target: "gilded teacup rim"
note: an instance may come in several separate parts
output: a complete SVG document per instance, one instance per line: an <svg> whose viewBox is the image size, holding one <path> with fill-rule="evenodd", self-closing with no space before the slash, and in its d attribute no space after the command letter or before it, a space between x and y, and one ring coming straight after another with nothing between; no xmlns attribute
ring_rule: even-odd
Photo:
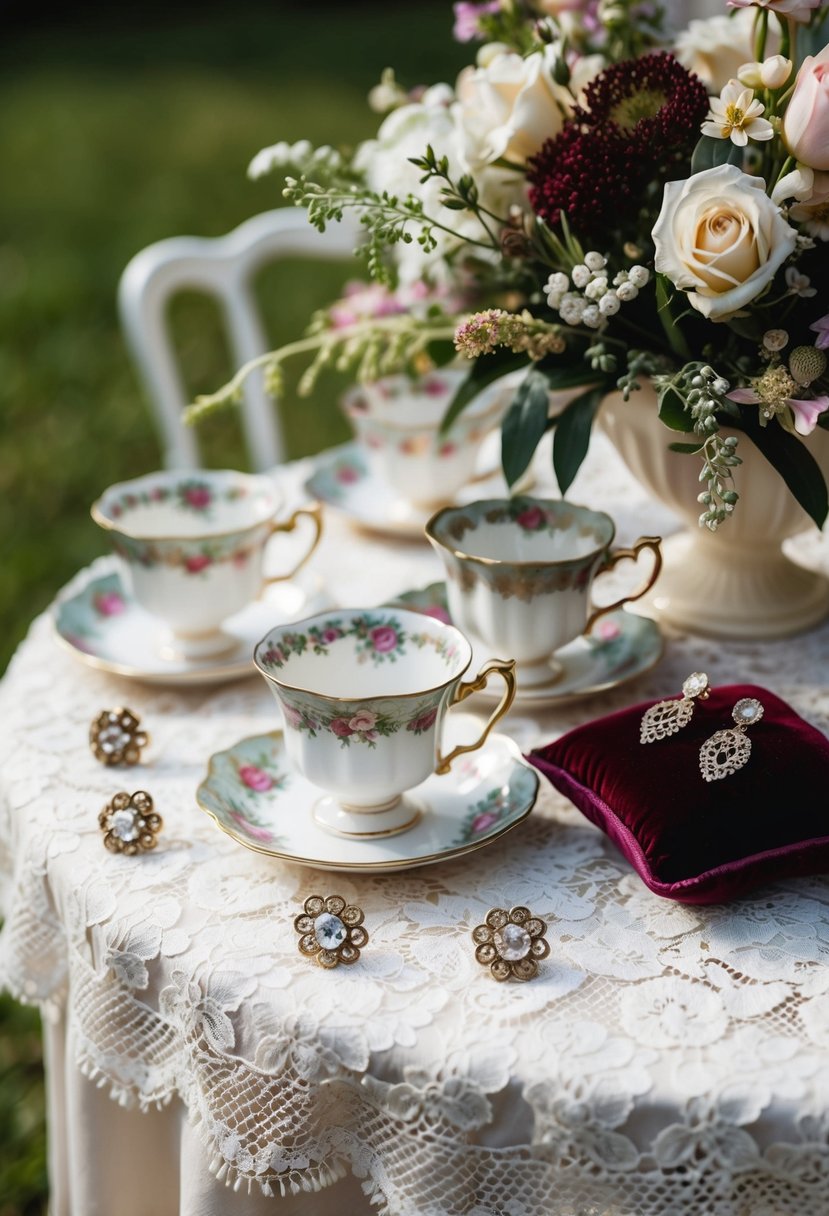
<svg viewBox="0 0 829 1216"><path fill-rule="evenodd" d="M616 534L616 524L607 513L562 499L547 499L524 495L520 495L513 498L498 498L474 501L463 505L449 504L433 514L423 528L428 539L458 559L483 565L520 568L547 568L584 563L606 551L613 542ZM587 552L574 556L559 558L509 559L488 557L474 554L450 544L435 533L435 529L441 519L452 514L465 514L471 511L491 509L518 502L548 508L552 506L589 515L599 520L607 521L610 527L610 535Z"/></svg>
<svg viewBox="0 0 829 1216"><path fill-rule="evenodd" d="M284 498L271 480L260 474L253 474L231 469L169 469L152 471L142 475L111 484L98 497L90 507L90 514L94 522L105 531L118 533L132 540L160 543L168 542L181 543L243 535L271 522L284 505ZM181 534L166 531L156 534L144 531L137 532L122 521L110 518L105 512L105 501L118 493L128 492L144 483L155 481L163 483L179 481L188 478L195 478L223 480L235 479L264 487L272 499L272 508L260 518L248 523L241 523L229 528L215 529L207 525L200 531Z"/></svg>
<svg viewBox="0 0 829 1216"><path fill-rule="evenodd" d="M438 620L420 612L388 605L368 607L352 607L341 609L330 609L293 622L272 626L254 647L253 656L254 665L265 680L288 692L301 693L320 700L340 704L363 704L369 701L392 701L420 698L448 687L463 677L470 667L473 656L472 644L463 632L455 626ZM445 680L437 684L410 692L386 692L368 693L357 696L342 696L325 693L313 688L289 683L263 667L259 660L259 652L273 637L276 632L296 632L337 616L346 618L386 611L413 623L417 628L422 629L427 626L444 635L454 635L466 648L466 659L462 666Z"/></svg>

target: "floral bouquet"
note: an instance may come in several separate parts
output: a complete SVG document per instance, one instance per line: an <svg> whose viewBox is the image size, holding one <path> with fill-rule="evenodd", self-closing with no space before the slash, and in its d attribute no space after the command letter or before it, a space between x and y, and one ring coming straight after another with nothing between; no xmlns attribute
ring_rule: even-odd
<svg viewBox="0 0 829 1216"><path fill-rule="evenodd" d="M309 392L320 370L332 364L366 382L402 368L414 373L460 355L470 368L443 421L446 426L489 383L519 368L527 369L501 427L503 468L510 486L522 476L546 430L553 429L553 465L564 494L587 451L591 422L605 394L620 389L626 398L649 379L657 389L660 420L686 438L672 447L701 459L700 523L714 530L736 509L742 437L757 445L819 527L827 515L827 485L803 438L829 423L829 305L829 47L824 45L828 5L815 0L729 0L730 12L670 33L659 5L638 0L488 0L455 4L455 38L482 45L455 84L405 90L389 70L369 97L373 108L387 113L376 136L347 157L330 148L278 144L254 158L251 175L282 170L286 199L305 208L317 229L357 212L365 233L362 249L374 284L351 287L346 297L314 318L307 337L262 359L277 391L283 361L294 352L314 355L300 388ZM195 414L235 397L248 366L224 389L194 406ZM567 389L567 407L550 418L550 391Z"/></svg>

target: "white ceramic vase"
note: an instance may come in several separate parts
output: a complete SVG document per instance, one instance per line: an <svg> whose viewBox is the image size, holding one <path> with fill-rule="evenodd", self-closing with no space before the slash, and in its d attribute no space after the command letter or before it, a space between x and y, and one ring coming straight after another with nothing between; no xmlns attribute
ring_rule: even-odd
<svg viewBox="0 0 829 1216"><path fill-rule="evenodd" d="M700 459L670 451L668 444L683 437L670 431L658 420L656 392L651 385L645 385L626 402L618 391L605 398L598 420L633 475L657 498L686 521L689 529L669 538L663 547L664 569L650 597L650 608L657 617L683 630L728 639L774 639L808 629L829 614L829 580L792 562L782 551L782 541L814 525L796 502L778 473L745 435L739 435L738 453L743 462L734 472L739 499L733 516L715 532L699 527ZM829 479L829 433L819 428L805 441L825 476Z"/></svg>

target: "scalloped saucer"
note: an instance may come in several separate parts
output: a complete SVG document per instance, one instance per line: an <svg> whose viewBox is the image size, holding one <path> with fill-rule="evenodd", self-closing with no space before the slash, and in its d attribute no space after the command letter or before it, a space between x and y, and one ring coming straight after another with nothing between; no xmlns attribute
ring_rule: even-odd
<svg viewBox="0 0 829 1216"><path fill-rule="evenodd" d="M492 843L525 819L535 804L539 783L537 772L525 763L516 744L505 736L493 733L479 750L457 759L446 776L432 776L405 796L422 811L418 823L405 833L378 839L341 838L326 831L313 819L313 808L324 792L291 769L280 730L267 734L246 738L210 758L207 775L196 792L197 802L222 830L243 846L279 859L326 870L356 870L379 873L447 861ZM443 733L446 747L474 736L480 729L480 720L469 714L450 714Z"/></svg>
<svg viewBox="0 0 829 1216"><path fill-rule="evenodd" d="M157 685L190 685L226 682L255 674L252 656L255 644L271 626L294 620L324 608L329 602L317 577L302 573L294 581L270 586L262 598L227 620L224 629L239 640L236 649L217 658L190 659L161 657L157 648L161 624L137 604L113 560L100 562L71 583L59 597L51 612L57 639L87 665L126 678Z"/></svg>
<svg viewBox="0 0 829 1216"><path fill-rule="evenodd" d="M436 508L414 504L395 496L391 487L373 474L369 468L362 446L355 441L317 456L315 470L305 482L305 488L310 496L335 510L360 527L379 534L414 539L423 539L424 526ZM498 449L488 442L482 448L481 471L475 479L460 490L453 501L464 502L477 498L506 493L503 477L498 468ZM497 446L500 437L496 435L491 438Z"/></svg>
<svg viewBox="0 0 829 1216"><path fill-rule="evenodd" d="M611 690L650 670L662 658L664 639L657 623L650 618L620 609L600 619L591 635L579 637L555 653L555 661L562 666L559 674L548 683L522 688L519 680L514 704L526 707L553 706ZM393 599L393 604L420 611L449 623L445 583L437 582L420 589L407 591ZM491 656L481 641L470 636L473 647L473 664ZM499 696L497 689L476 692L476 697L494 700Z"/></svg>

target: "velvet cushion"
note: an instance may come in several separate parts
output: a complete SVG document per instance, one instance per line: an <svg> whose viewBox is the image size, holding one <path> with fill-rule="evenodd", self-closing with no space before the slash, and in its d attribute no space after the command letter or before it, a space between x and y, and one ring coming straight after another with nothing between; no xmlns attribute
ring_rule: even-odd
<svg viewBox="0 0 829 1216"><path fill-rule="evenodd" d="M722 903L760 884L793 875L829 872L829 740L773 693L752 684L714 688L707 702L696 701L691 722L671 737L645 745L639 743L640 720L652 702L642 703L576 728L552 744L532 752L527 758L620 848L652 892L687 903ZM763 719L747 731L753 747L747 764L735 774L710 782L703 781L699 767L699 747L717 731L734 726L731 711L737 699L754 696L765 706Z"/></svg>

